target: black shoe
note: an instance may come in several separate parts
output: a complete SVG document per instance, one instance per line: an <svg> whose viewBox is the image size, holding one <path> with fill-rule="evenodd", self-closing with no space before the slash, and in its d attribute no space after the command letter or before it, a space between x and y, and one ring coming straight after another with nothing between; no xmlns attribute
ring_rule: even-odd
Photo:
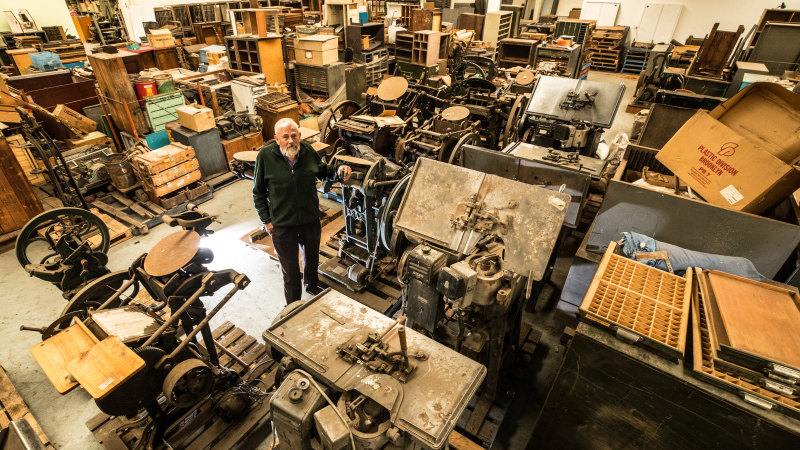
<svg viewBox="0 0 800 450"><path fill-rule="evenodd" d="M306 286L305 291L310 294L315 296L318 295L324 291L327 287L328 286L323 287L322 283L317 283L319 284Z"/></svg>

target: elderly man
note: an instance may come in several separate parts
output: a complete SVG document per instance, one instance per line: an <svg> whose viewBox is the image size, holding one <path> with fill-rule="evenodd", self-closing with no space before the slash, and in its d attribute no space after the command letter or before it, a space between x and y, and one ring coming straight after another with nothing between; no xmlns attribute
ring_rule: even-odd
<svg viewBox="0 0 800 450"><path fill-rule="evenodd" d="M351 176L351 168L345 165L335 166L325 164L309 144L301 141L299 127L292 119L284 118L275 123L275 140L267 143L259 152L255 163L253 195L254 205L262 223L262 228L270 234L281 265L284 283L284 292L287 304L299 300L301 296L301 277L298 261L298 247L301 251L303 262L303 280L307 292L315 295L322 291L318 281L319 250L321 229L318 198L316 188L316 180L333 180L338 178L345 181Z"/></svg>

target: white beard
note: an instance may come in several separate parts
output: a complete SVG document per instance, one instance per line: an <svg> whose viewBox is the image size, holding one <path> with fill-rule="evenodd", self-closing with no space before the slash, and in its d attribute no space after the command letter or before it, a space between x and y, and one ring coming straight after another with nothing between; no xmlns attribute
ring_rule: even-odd
<svg viewBox="0 0 800 450"><path fill-rule="evenodd" d="M294 159L297 155L299 153L300 147L299 145L295 146L290 145L290 146L285 147L280 149L283 154L288 158L290 159Z"/></svg>

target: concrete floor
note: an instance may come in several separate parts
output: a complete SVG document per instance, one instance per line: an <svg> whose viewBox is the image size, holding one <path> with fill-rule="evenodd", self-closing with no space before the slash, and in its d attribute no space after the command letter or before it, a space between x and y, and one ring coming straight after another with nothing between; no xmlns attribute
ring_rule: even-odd
<svg viewBox="0 0 800 450"><path fill-rule="evenodd" d="M89 394L79 388L63 396L57 393L27 350L40 341L39 333L19 331L19 325L46 326L57 317L66 304L57 288L41 280L29 277L17 262L14 251L0 254L0 291L5 299L0 315L0 340L5 343L0 349L0 362L48 437L60 449L100 449L84 423L99 412ZM220 223L212 226L217 232L202 242L214 252L215 260L209 265L210 269L234 269L248 275L253 283L233 298L212 322L212 328L228 319L257 339L284 305L280 267L262 252L247 247L239 238L258 226L259 221L253 210L249 181L239 181L215 193L213 199L201 205L201 209L219 216ZM510 374L507 386L515 392L516 398L501 429L495 448L502 449L523 448L530 437L536 416L559 366L563 350L558 341L563 327L553 315L553 303L540 300L534 310L527 311L526 316L544 335L533 360L516 365ZM147 235L135 237L110 249L108 267L113 271L127 268L131 262L176 229L162 225L152 229ZM592 72L588 79L626 84L626 94L613 126L604 136L609 142L619 130L629 134L633 118L625 109L635 86L635 77L603 72ZM542 298L556 298L563 283L576 245L574 239L562 246L551 286L543 293ZM215 298L205 301L210 310L225 293L224 289Z"/></svg>

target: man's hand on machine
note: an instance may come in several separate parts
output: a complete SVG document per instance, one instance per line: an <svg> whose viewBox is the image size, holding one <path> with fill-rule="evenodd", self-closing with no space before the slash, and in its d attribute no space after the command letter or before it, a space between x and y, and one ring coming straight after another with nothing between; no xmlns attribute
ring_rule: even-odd
<svg viewBox="0 0 800 450"><path fill-rule="evenodd" d="M342 181L348 181L352 173L352 171L350 167L346 165L343 165L338 168L337 172Z"/></svg>

